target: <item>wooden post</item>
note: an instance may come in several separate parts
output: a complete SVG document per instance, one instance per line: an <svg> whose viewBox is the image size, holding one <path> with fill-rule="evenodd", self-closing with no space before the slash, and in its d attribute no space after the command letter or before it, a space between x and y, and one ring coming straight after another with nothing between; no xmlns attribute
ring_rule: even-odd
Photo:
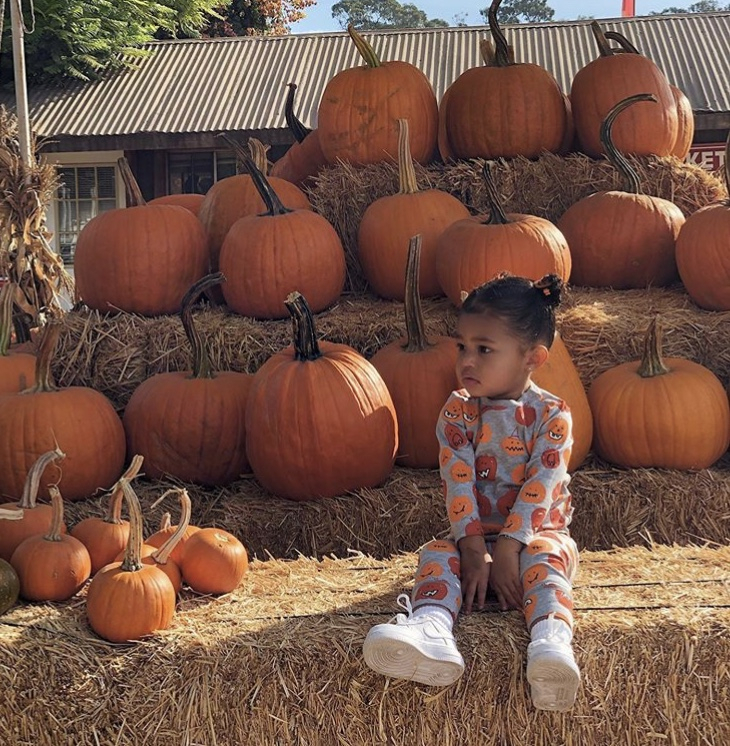
<svg viewBox="0 0 730 746"><path fill-rule="evenodd" d="M18 132L21 158L25 168L29 169L33 161L30 130L24 49L24 29L21 4L21 0L9 0L12 37L15 88L16 94L16 111L18 126ZM26 180L30 177L26 170Z"/></svg>

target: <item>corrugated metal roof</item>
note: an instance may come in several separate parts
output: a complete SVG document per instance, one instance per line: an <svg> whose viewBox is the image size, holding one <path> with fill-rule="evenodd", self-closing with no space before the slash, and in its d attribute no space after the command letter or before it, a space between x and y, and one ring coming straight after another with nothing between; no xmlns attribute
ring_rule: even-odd
<svg viewBox="0 0 730 746"><path fill-rule="evenodd" d="M89 136L277 129L285 127L283 108L286 82L298 82L297 110L302 121L314 126L318 104L326 82L340 70L362 63L346 32L338 33L157 42L147 45L151 53L136 68L91 84L72 83L63 89L36 89L30 93L32 125L41 136ZM686 92L696 112L730 112L730 13L715 13L602 20L603 29L620 31L664 70L670 81ZM478 42L488 34L487 26L369 32L364 34L383 60L405 60L419 67L430 78L438 97L461 72L480 63ZM504 31L516 50L517 62L535 62L550 70L567 93L575 72L598 55L588 21L508 26Z"/></svg>

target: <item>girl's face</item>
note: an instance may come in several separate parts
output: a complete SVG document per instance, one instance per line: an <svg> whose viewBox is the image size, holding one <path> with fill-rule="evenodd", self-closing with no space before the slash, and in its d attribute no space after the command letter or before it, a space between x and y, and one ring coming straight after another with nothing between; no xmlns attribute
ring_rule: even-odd
<svg viewBox="0 0 730 746"><path fill-rule="evenodd" d="M548 352L544 344L526 348L524 342L515 336L507 324L502 319L486 313L471 314L465 313L458 318L456 334L458 353L456 372L461 386L473 397L488 397L498 399L516 399L520 397L528 385L532 371L538 367L547 359Z"/></svg>

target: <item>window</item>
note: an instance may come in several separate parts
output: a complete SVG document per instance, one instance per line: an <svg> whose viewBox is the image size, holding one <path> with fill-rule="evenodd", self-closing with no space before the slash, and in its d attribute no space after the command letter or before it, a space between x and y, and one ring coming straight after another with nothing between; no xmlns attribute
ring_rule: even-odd
<svg viewBox="0 0 730 746"><path fill-rule="evenodd" d="M72 264L75 247L79 233L86 223L100 213L117 207L115 166L61 166L58 171L61 184L58 190L57 207L58 211L57 230L59 249L65 264Z"/></svg>
<svg viewBox="0 0 730 746"><path fill-rule="evenodd" d="M212 184L219 180L236 174L236 161L232 152L209 152L170 152L168 162L168 194L175 194L194 193L205 194Z"/></svg>

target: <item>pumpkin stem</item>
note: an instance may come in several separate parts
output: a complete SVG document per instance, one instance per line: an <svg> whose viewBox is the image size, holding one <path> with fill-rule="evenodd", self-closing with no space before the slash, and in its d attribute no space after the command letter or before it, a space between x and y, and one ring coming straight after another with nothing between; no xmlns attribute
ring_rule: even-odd
<svg viewBox="0 0 730 746"><path fill-rule="evenodd" d="M612 56L618 51L611 47L608 40L599 23L595 20L593 20L590 25L593 34L598 46L600 55L603 57Z"/></svg>
<svg viewBox="0 0 730 746"><path fill-rule="evenodd" d="M499 194L493 179L492 168L489 162L485 161L482 170L485 182L487 200L490 212L489 217L484 223L488 225L503 224L508 224L511 222L508 218L503 208Z"/></svg>
<svg viewBox="0 0 730 746"><path fill-rule="evenodd" d="M322 356L316 337L313 315L303 295L296 290L287 296L285 304L292 318L293 334L293 343L295 350L295 359L302 361L313 361Z"/></svg>
<svg viewBox="0 0 730 746"><path fill-rule="evenodd" d="M137 181L133 173L126 157L122 156L117 161L118 166L125 186L126 193L127 207L142 206L146 205L147 203L143 196Z"/></svg>
<svg viewBox="0 0 730 746"><path fill-rule="evenodd" d="M297 87L297 83L287 83L288 89L285 105L285 119L290 130L298 143L302 143L306 136L313 131L303 124L294 113L294 104L295 94Z"/></svg>
<svg viewBox="0 0 730 746"><path fill-rule="evenodd" d="M354 28L352 24L348 24L347 31L354 43L358 51L368 67L373 68L379 67L382 63L374 51L372 47Z"/></svg>
<svg viewBox="0 0 730 746"><path fill-rule="evenodd" d="M256 138L250 137L247 143L250 156L256 166L264 175L268 175L268 166L269 166L267 154L269 146L264 145L264 143Z"/></svg>
<svg viewBox="0 0 730 746"><path fill-rule="evenodd" d="M39 346L38 354L35 365L35 370L36 384L21 394L58 391L58 387L55 383L51 370L51 365L61 330L61 325L56 322L48 322L43 331Z"/></svg>
<svg viewBox="0 0 730 746"><path fill-rule="evenodd" d="M58 448L47 452L41 455L32 466L27 476L25 481L21 498L18 504L18 509L32 509L36 507L37 496L41 477L47 466L51 463L57 460L61 460L65 458L65 454Z"/></svg>
<svg viewBox="0 0 730 746"><path fill-rule="evenodd" d="M413 194L419 191L409 143L409 124L407 119L398 119L399 130L398 149L399 194Z"/></svg>
<svg viewBox="0 0 730 746"><path fill-rule="evenodd" d="M43 538L48 541L59 542L62 540L62 529L64 512L63 507L63 502L61 494L56 485L50 485L49 490L52 506L52 517L48 532Z"/></svg>
<svg viewBox="0 0 730 746"><path fill-rule="evenodd" d="M249 154L232 138L225 133L221 133L221 137L229 143L235 151L237 156L243 164L250 175L255 186L266 206L267 211L261 215L273 216L283 215L294 211L285 207L261 170L256 164Z"/></svg>
<svg viewBox="0 0 730 746"><path fill-rule="evenodd" d="M642 360L637 372L642 378L647 378L662 375L670 372L670 370L664 363L661 355L662 331L661 327L658 322L657 317L653 317L644 339L644 350Z"/></svg>
<svg viewBox="0 0 730 746"><path fill-rule="evenodd" d="M428 341L425 330L419 286L419 279L422 238L421 233L410 238L405 279L405 289L404 302L407 337L407 343L403 346L404 352L421 352L432 346Z"/></svg>
<svg viewBox="0 0 730 746"><path fill-rule="evenodd" d="M12 336L12 322L13 300L14 292L16 287L15 283L7 282L0 291L0 356L7 356Z"/></svg>
<svg viewBox="0 0 730 746"><path fill-rule="evenodd" d="M495 49L492 41L487 38L482 38L479 43L479 49L481 58L485 66L495 66L496 64Z"/></svg>
<svg viewBox="0 0 730 746"><path fill-rule="evenodd" d="M188 527L191 515L191 501L186 490L182 488L173 490L178 494L181 506L181 516L178 524L175 530L162 546L151 555L155 562L162 565L166 564L172 551L182 539Z"/></svg>
<svg viewBox="0 0 730 746"><path fill-rule="evenodd" d="M498 67L506 67L514 64L514 50L508 43L505 36L498 23L497 18L497 12L502 0L493 0L488 11L488 24L495 43L495 48L494 65Z"/></svg>
<svg viewBox="0 0 730 746"><path fill-rule="evenodd" d="M129 572L135 572L142 569L141 554L143 539L142 513L138 497L134 491L129 480L121 478L118 483L121 487L128 508L130 527L130 531L124 555L120 569Z"/></svg>
<svg viewBox="0 0 730 746"><path fill-rule="evenodd" d="M610 40L617 41L621 47L620 51L626 53L641 54L638 49L633 43L629 41L627 37L620 33L615 31L604 31L604 37ZM612 50L612 53L614 53L619 50Z"/></svg>
<svg viewBox="0 0 730 746"><path fill-rule="evenodd" d="M160 523L158 528L158 532L163 531L170 529L172 525L171 522L171 516L170 512L166 512L161 516Z"/></svg>
<svg viewBox="0 0 730 746"><path fill-rule="evenodd" d="M180 316L187 338L193 352L193 379L213 379L214 375L207 349L193 320L192 307L202 292L226 279L222 272L215 272L202 278L192 285L183 298Z"/></svg>
<svg viewBox="0 0 730 746"><path fill-rule="evenodd" d="M118 525L122 523L121 514L121 507L123 499L123 492L118 481L112 488L108 503L107 510L104 520L107 523ZM143 457L137 454L132 460L128 468L123 474L121 478L126 479L130 481L137 476L142 464Z"/></svg>
<svg viewBox="0 0 730 746"><path fill-rule="evenodd" d="M646 101L658 102L653 94L642 93L630 96L620 101L610 110L601 124L600 139L606 152L606 157L624 179L624 191L633 194L641 194L639 178L638 174L628 160L616 147L612 138L612 127L617 116L624 110L637 102Z"/></svg>

